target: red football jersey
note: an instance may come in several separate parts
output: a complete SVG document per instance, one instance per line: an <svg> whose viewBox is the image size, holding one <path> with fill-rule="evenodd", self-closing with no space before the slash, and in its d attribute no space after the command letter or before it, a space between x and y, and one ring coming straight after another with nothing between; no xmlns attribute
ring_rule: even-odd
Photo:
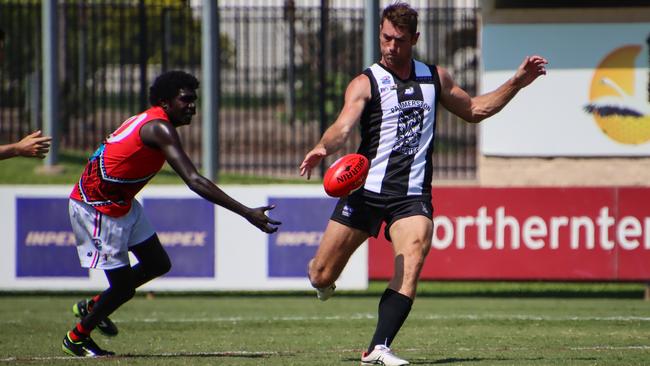
<svg viewBox="0 0 650 366"><path fill-rule="evenodd" d="M105 140L89 160L78 182L73 189L70 198L87 203L106 215L117 217L124 215L130 210L133 198L162 167L165 161L165 156L161 150L146 146L142 141L139 134L141 126L153 120L163 120L168 121L168 117L161 107L153 107L140 114L129 118Z"/></svg>

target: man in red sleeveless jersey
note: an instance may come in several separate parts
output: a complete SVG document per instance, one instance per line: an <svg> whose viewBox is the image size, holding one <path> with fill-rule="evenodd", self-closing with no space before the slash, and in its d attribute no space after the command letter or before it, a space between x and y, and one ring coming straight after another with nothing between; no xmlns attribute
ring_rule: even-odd
<svg viewBox="0 0 650 366"><path fill-rule="evenodd" d="M77 250L83 267L103 269L109 282L109 288L88 301L83 300L73 306L73 311L80 319L79 323L64 336L62 350L70 355L84 357L106 356L115 354L99 347L89 335L96 326L105 335L117 335L117 329L107 316L133 297L137 287L169 271L172 263L138 202L134 197L162 167L165 161L180 175L189 188L205 199L239 214L265 233L275 233L280 222L270 219L265 213L274 206L249 208L236 201L199 173L182 147L176 128L190 123L196 111L198 80L190 74L180 71L170 71L159 76L150 88L150 109L128 119L104 141L92 156L70 196L69 211L72 226L77 242ZM130 250L140 262L132 267L128 255Z"/></svg>

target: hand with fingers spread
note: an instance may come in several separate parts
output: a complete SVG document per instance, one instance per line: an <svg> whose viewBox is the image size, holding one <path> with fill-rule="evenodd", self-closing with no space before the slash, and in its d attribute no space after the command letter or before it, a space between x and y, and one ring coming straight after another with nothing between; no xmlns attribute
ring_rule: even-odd
<svg viewBox="0 0 650 366"><path fill-rule="evenodd" d="M308 152L300 166L300 175L303 176L307 173L307 179L310 179L312 169L319 164L322 159L327 156L325 148L321 146L317 146L309 152Z"/></svg>
<svg viewBox="0 0 650 366"><path fill-rule="evenodd" d="M546 70L545 65L549 63L545 58L536 55L534 56L527 56L518 68L513 78L513 83L520 88L526 87L534 81L538 77L542 75L546 75Z"/></svg>
<svg viewBox="0 0 650 366"><path fill-rule="evenodd" d="M266 233L272 233L277 232L278 228L270 225L281 225L281 222L272 219L267 216L265 212L275 208L275 205L269 205L250 209L245 216L248 221L255 226Z"/></svg>
<svg viewBox="0 0 650 366"><path fill-rule="evenodd" d="M19 140L17 148L18 150L18 154L22 156L44 158L47 153L49 152L50 142L52 138L48 136L42 136L42 132L39 130L25 137L20 141Z"/></svg>

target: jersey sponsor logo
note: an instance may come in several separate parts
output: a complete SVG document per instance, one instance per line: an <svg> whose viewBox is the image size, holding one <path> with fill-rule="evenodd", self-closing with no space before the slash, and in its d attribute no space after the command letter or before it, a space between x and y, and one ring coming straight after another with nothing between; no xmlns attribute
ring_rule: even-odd
<svg viewBox="0 0 650 366"><path fill-rule="evenodd" d="M391 84L392 80L392 78L388 75L386 75L381 78L381 83L382 85L386 85Z"/></svg>
<svg viewBox="0 0 650 366"><path fill-rule="evenodd" d="M102 240L99 238L94 238L93 237L92 242L95 248L99 251L103 250L102 249Z"/></svg>
<svg viewBox="0 0 650 366"><path fill-rule="evenodd" d="M397 111L402 111L415 108L419 108L425 111L429 111L431 110L431 106L427 103L421 100L406 100L402 101L397 105L391 108L391 113L395 113Z"/></svg>
<svg viewBox="0 0 650 366"><path fill-rule="evenodd" d="M400 111L398 119L398 128L396 142L393 147L393 151L397 151L406 155L414 155L419 149L419 144L421 136L423 113L420 109L413 109L410 112Z"/></svg>
<svg viewBox="0 0 650 366"><path fill-rule="evenodd" d="M397 90L398 88L398 86L396 84L392 84L394 85L391 85L379 88L379 92L382 93L393 90Z"/></svg>
<svg viewBox="0 0 650 366"><path fill-rule="evenodd" d="M401 102L396 106L391 109L391 112L399 112L397 126L397 132L396 141L393 147L393 151L399 152L406 155L413 155L419 151L419 147L424 116L424 111L431 111L431 106L420 100L406 100Z"/></svg>
<svg viewBox="0 0 650 366"><path fill-rule="evenodd" d="M343 216L348 217L350 217L351 216L353 212L353 208L347 205L344 205L341 212Z"/></svg>
<svg viewBox="0 0 650 366"><path fill-rule="evenodd" d="M405 95L413 95L414 93L415 92L413 87L411 87L413 86L406 88L404 92Z"/></svg>
<svg viewBox="0 0 650 366"><path fill-rule="evenodd" d="M422 212L428 215L429 214L429 210L423 202L420 202L422 210Z"/></svg>

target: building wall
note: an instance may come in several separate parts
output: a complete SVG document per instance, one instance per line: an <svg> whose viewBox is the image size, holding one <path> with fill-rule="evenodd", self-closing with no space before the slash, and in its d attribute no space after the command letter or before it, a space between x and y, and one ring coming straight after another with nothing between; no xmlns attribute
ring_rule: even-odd
<svg viewBox="0 0 650 366"><path fill-rule="evenodd" d="M650 186L650 157L566 157L562 156L538 158L532 157L506 157L484 156L479 151L477 183L482 186ZM647 6L615 8L575 8L535 9L525 8L495 9L496 0L483 0L481 4L482 24L508 24L595 23L630 23L650 21L650 10ZM549 60L548 72L553 73L553 60ZM482 49L490 48L490 44L482 44ZM482 123L490 123L489 119ZM513 103L517 103L516 97Z"/></svg>

